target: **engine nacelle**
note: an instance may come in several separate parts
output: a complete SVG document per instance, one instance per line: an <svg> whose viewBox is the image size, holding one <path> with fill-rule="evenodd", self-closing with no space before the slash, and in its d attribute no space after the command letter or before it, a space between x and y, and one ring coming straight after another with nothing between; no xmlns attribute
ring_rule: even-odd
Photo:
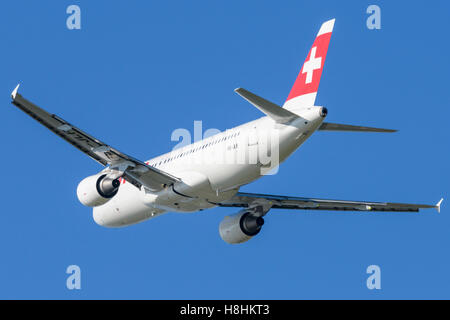
<svg viewBox="0 0 450 320"><path fill-rule="evenodd" d="M80 202L84 205L90 207L94 207L99 206L104 204L117 194L121 182L117 179L112 179L105 174L98 174L86 178L82 180L79 184L77 188L77 195Z"/></svg>
<svg viewBox="0 0 450 320"><path fill-rule="evenodd" d="M249 240L260 232L261 228L264 223L264 219L261 217L255 216L246 210L242 210L236 214L226 216L219 226L219 232L222 239L226 242L230 244L237 244L245 242Z"/></svg>

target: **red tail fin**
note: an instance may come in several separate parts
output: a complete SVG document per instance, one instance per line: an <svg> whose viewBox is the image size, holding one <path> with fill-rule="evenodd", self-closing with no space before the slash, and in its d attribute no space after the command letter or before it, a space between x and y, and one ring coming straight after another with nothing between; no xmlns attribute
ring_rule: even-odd
<svg viewBox="0 0 450 320"><path fill-rule="evenodd" d="M295 82L283 107L290 108L311 106L314 105L316 96L318 89L322 72L324 65L329 44L335 20L334 18L322 24L320 29L309 53Z"/></svg>

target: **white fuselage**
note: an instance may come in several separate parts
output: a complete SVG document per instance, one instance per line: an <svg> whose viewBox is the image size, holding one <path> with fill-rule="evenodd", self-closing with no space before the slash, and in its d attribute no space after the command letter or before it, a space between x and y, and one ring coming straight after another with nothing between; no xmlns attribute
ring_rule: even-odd
<svg viewBox="0 0 450 320"><path fill-rule="evenodd" d="M270 170L277 170L278 165L282 162L316 131L324 119L320 114L320 107L311 107L291 111L301 116L291 122L284 124L277 123L271 117L264 117L244 124L149 160L148 164L180 178L182 182L156 192L143 188L139 189L123 180L117 194L105 204L93 209L94 220L100 225L108 227L119 227L134 224L162 214L169 211L180 212L193 212L213 207L219 202L230 199L239 189L243 185L247 184L266 174L270 174Z"/></svg>

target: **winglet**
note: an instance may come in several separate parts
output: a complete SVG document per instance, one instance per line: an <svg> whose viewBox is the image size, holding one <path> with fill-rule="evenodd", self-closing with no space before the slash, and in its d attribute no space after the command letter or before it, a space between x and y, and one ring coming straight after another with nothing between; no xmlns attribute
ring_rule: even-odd
<svg viewBox="0 0 450 320"><path fill-rule="evenodd" d="M435 206L438 212L439 214L440 212L440 208L442 203L444 199L442 197L440 200L436 205L437 206Z"/></svg>
<svg viewBox="0 0 450 320"><path fill-rule="evenodd" d="M19 83L12 92L11 95L12 99L14 100L16 97L18 90L20 86L20 83Z"/></svg>

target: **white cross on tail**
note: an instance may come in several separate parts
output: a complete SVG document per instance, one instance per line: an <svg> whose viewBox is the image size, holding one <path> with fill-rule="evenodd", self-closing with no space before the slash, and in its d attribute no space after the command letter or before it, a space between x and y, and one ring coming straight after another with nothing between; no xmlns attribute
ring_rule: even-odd
<svg viewBox="0 0 450 320"><path fill-rule="evenodd" d="M315 70L319 69L321 68L321 64L322 58L320 57L316 58L315 56L317 47L312 47L311 52L310 59L304 63L303 69L302 73L307 73L306 80L305 84L308 84L312 82L314 69Z"/></svg>

